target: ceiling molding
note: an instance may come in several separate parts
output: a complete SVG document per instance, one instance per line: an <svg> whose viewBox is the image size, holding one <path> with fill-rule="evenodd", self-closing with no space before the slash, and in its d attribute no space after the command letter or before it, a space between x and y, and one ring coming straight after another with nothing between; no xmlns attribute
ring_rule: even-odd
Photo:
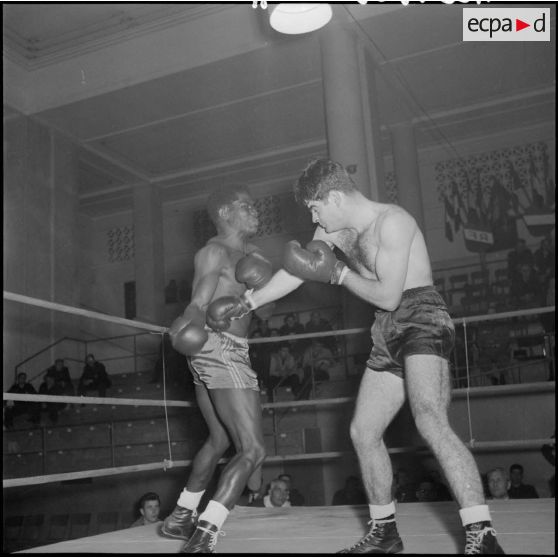
<svg viewBox="0 0 558 558"><path fill-rule="evenodd" d="M136 17L128 17L121 15L115 15L106 20L92 24L85 28L73 30L53 39L24 38L6 24L4 26L4 52L7 58L18 64L22 65L28 70L38 69L58 62L72 58L125 41L194 20L219 11L227 9L227 5L192 5L182 8L182 13L173 12L162 16L161 11L169 11L164 9L165 4L160 4L161 10L157 12Z"/></svg>

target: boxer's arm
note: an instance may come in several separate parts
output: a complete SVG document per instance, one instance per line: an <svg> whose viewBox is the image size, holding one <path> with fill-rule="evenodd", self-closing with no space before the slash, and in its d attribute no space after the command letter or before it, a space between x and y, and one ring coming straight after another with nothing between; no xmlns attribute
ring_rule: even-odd
<svg viewBox="0 0 558 558"><path fill-rule="evenodd" d="M268 303L273 302L289 294L298 288L303 282L305 281L289 273L284 269L280 269L275 273L271 279L265 286L251 294L251 299L258 308ZM333 249L336 237L335 233L331 234L326 233L319 225L315 230L313 240L319 239L326 241Z"/></svg>
<svg viewBox="0 0 558 558"><path fill-rule="evenodd" d="M290 274L285 269L279 269L265 286L258 290L250 294L250 302L253 302L256 308L259 308L264 305L279 299L285 296L298 288L304 281Z"/></svg>
<svg viewBox="0 0 558 558"><path fill-rule="evenodd" d="M388 311L393 311L399 306L408 269L411 246L416 230L416 222L408 215L401 212L386 216L377 235L378 246L374 262L377 279L366 278L349 269L344 278L343 284L347 289L360 298L373 305Z"/></svg>
<svg viewBox="0 0 558 558"><path fill-rule="evenodd" d="M222 247L211 244L197 252L194 261L194 275L191 300L189 304L186 308L183 315L187 319L192 313L200 312L205 312L215 293L219 280L221 269L229 265L228 262L226 252Z"/></svg>
<svg viewBox="0 0 558 558"><path fill-rule="evenodd" d="M218 246L211 245L203 248L196 255L194 261L194 274L192 291L190 303L186 307L182 315L177 318L169 328L169 333L172 339L185 325L192 323L202 328L205 326L205 313L217 287L219 279L221 266L226 265L224 259L226 256L224 249Z"/></svg>

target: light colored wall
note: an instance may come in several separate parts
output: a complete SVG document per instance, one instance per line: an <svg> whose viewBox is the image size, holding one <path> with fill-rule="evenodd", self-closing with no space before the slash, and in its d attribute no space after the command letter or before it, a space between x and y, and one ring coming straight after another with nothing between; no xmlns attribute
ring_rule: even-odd
<svg viewBox="0 0 558 558"><path fill-rule="evenodd" d="M75 146L65 138L26 117L16 117L5 122L4 146L4 289L11 292L76 306L79 298L77 263L78 242L77 197L77 156ZM56 340L75 331L76 318L70 316L18 303L6 302L4 306L4 331L3 384L6 389L13 381L14 367L20 361ZM30 377L41 372L54 356L54 350L44 354L42 358L22 368Z"/></svg>

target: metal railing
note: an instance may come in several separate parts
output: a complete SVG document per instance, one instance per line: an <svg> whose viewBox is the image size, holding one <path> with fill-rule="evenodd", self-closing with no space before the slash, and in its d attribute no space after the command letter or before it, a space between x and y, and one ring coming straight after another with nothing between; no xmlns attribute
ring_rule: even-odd
<svg viewBox="0 0 558 558"><path fill-rule="evenodd" d="M138 346L138 337L143 336L152 336L147 332L138 333L93 339L81 339L65 336L39 350L17 364L14 369L14 382L17 382L17 376L22 371L22 367L42 357L49 351L65 342L71 342L81 347L72 352L81 352L83 357L78 359L68 355L69 350L61 351L57 358L61 358L67 361L83 364L87 354L93 353L92 345L104 342L127 354L112 356L107 356L107 350L100 349L105 353L103 356L96 355L97 359L103 362L120 361L127 359L133 359L133 371L138 371L139 358L159 357L159 351L141 352ZM46 368L43 361L41 367L41 371L29 377L27 381L31 383L45 373L48 366L53 365L52 361ZM120 339L131 339L132 343L131 348L114 342Z"/></svg>

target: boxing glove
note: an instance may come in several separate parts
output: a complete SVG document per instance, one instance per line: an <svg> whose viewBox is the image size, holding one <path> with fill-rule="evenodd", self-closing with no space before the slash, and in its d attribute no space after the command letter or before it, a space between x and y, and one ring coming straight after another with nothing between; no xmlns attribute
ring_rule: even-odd
<svg viewBox="0 0 558 558"><path fill-rule="evenodd" d="M206 322L209 327L216 331L224 331L228 330L231 324L231 320L241 318L250 312L253 308L249 301L249 297L244 296L227 296L221 297L211 302L207 309L206 318Z"/></svg>
<svg viewBox="0 0 558 558"><path fill-rule="evenodd" d="M200 324L200 316L197 316L189 321L180 315L172 324L168 332L173 348L180 353L186 356L191 356L196 354L202 349L208 338L208 334L203 325L203 317Z"/></svg>
<svg viewBox="0 0 558 558"><path fill-rule="evenodd" d="M248 289L258 289L264 286L271 278L273 274L272 265L266 258L257 252L254 252L245 256L238 261L235 270L235 274L236 280L240 283L245 283Z"/></svg>
<svg viewBox="0 0 558 558"><path fill-rule="evenodd" d="M337 284L341 284L348 270L347 266L342 262L337 259L334 253L327 243L320 240L315 240L308 243L306 248L302 248L300 244L296 241L291 241L286 244L284 252L283 265L288 272L302 279L313 280L326 283Z"/></svg>

